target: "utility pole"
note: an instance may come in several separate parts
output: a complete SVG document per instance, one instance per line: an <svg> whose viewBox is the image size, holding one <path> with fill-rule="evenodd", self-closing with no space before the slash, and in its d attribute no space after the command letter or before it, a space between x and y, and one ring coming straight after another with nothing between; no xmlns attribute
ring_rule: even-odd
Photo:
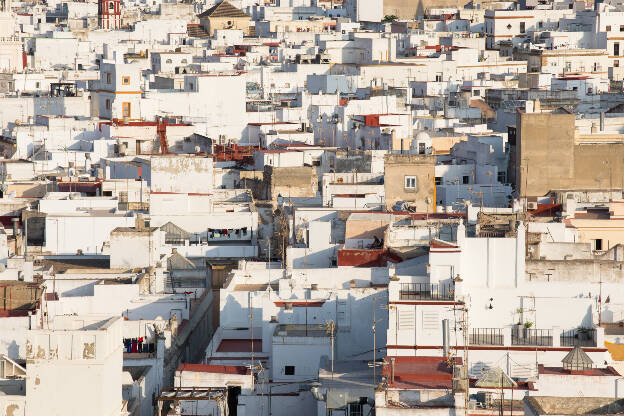
<svg viewBox="0 0 624 416"><path fill-rule="evenodd" d="M334 348L335 326L335 322L332 320L328 320L325 325L326 329L326 333L329 334L330 338L330 346L331 352L330 350L331 370L331 377L333 382L334 374Z"/></svg>
<svg viewBox="0 0 624 416"><path fill-rule="evenodd" d="M251 387L252 393L255 389L254 378L254 346L253 323L253 292L249 292L249 297L250 315L249 313L250 321L251 343L251 364L250 368L251 372Z"/></svg>

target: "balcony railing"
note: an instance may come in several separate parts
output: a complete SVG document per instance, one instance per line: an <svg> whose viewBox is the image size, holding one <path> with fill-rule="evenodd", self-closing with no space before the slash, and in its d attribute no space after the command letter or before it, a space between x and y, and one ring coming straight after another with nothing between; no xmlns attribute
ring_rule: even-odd
<svg viewBox="0 0 624 416"><path fill-rule="evenodd" d="M579 346L584 347L597 347L596 334L596 329L574 329L567 331L563 331L560 336L560 345L567 347Z"/></svg>
<svg viewBox="0 0 624 416"><path fill-rule="evenodd" d="M501 328L472 328L469 337L469 341L470 345L489 345L504 346L504 335Z"/></svg>
<svg viewBox="0 0 624 416"><path fill-rule="evenodd" d="M553 341L552 330L546 329L536 329L513 327L511 337L512 345L544 346L553 346Z"/></svg>
<svg viewBox="0 0 624 416"><path fill-rule="evenodd" d="M440 284L418 283L401 283L400 296L400 300L453 300L454 298L453 284Z"/></svg>

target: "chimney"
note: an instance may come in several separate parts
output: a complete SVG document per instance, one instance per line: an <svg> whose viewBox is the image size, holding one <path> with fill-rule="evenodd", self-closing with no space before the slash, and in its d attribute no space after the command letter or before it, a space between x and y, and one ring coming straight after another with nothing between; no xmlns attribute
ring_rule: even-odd
<svg viewBox="0 0 624 416"><path fill-rule="evenodd" d="M11 220L13 223L13 233L16 238L18 234L19 233L19 229L18 225L19 219L17 218L12 218Z"/></svg>
<svg viewBox="0 0 624 416"><path fill-rule="evenodd" d="M136 216L135 223L135 227L137 231L141 231L146 229L145 219L144 219L143 215L140 214Z"/></svg>

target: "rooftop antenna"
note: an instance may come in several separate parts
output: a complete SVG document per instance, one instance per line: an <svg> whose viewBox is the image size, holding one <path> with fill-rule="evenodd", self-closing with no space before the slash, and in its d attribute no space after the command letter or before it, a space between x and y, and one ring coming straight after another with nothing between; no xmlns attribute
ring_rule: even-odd
<svg viewBox="0 0 624 416"><path fill-rule="evenodd" d="M376 298L374 294L372 297L372 303L373 323L372 327L373 333L373 346L372 357L373 359L369 366L373 368L373 388L376 384L376 367L382 365L382 363L377 363L376 358L376 323L382 320L376 320L376 313L375 304Z"/></svg>

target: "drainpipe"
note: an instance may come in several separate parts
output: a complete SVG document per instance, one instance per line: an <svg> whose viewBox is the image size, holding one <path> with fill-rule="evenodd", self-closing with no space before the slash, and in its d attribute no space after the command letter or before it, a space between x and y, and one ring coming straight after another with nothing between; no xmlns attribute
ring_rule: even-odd
<svg viewBox="0 0 624 416"><path fill-rule="evenodd" d="M449 321L448 319L444 319L442 320L443 340L443 356L448 358L449 354Z"/></svg>

